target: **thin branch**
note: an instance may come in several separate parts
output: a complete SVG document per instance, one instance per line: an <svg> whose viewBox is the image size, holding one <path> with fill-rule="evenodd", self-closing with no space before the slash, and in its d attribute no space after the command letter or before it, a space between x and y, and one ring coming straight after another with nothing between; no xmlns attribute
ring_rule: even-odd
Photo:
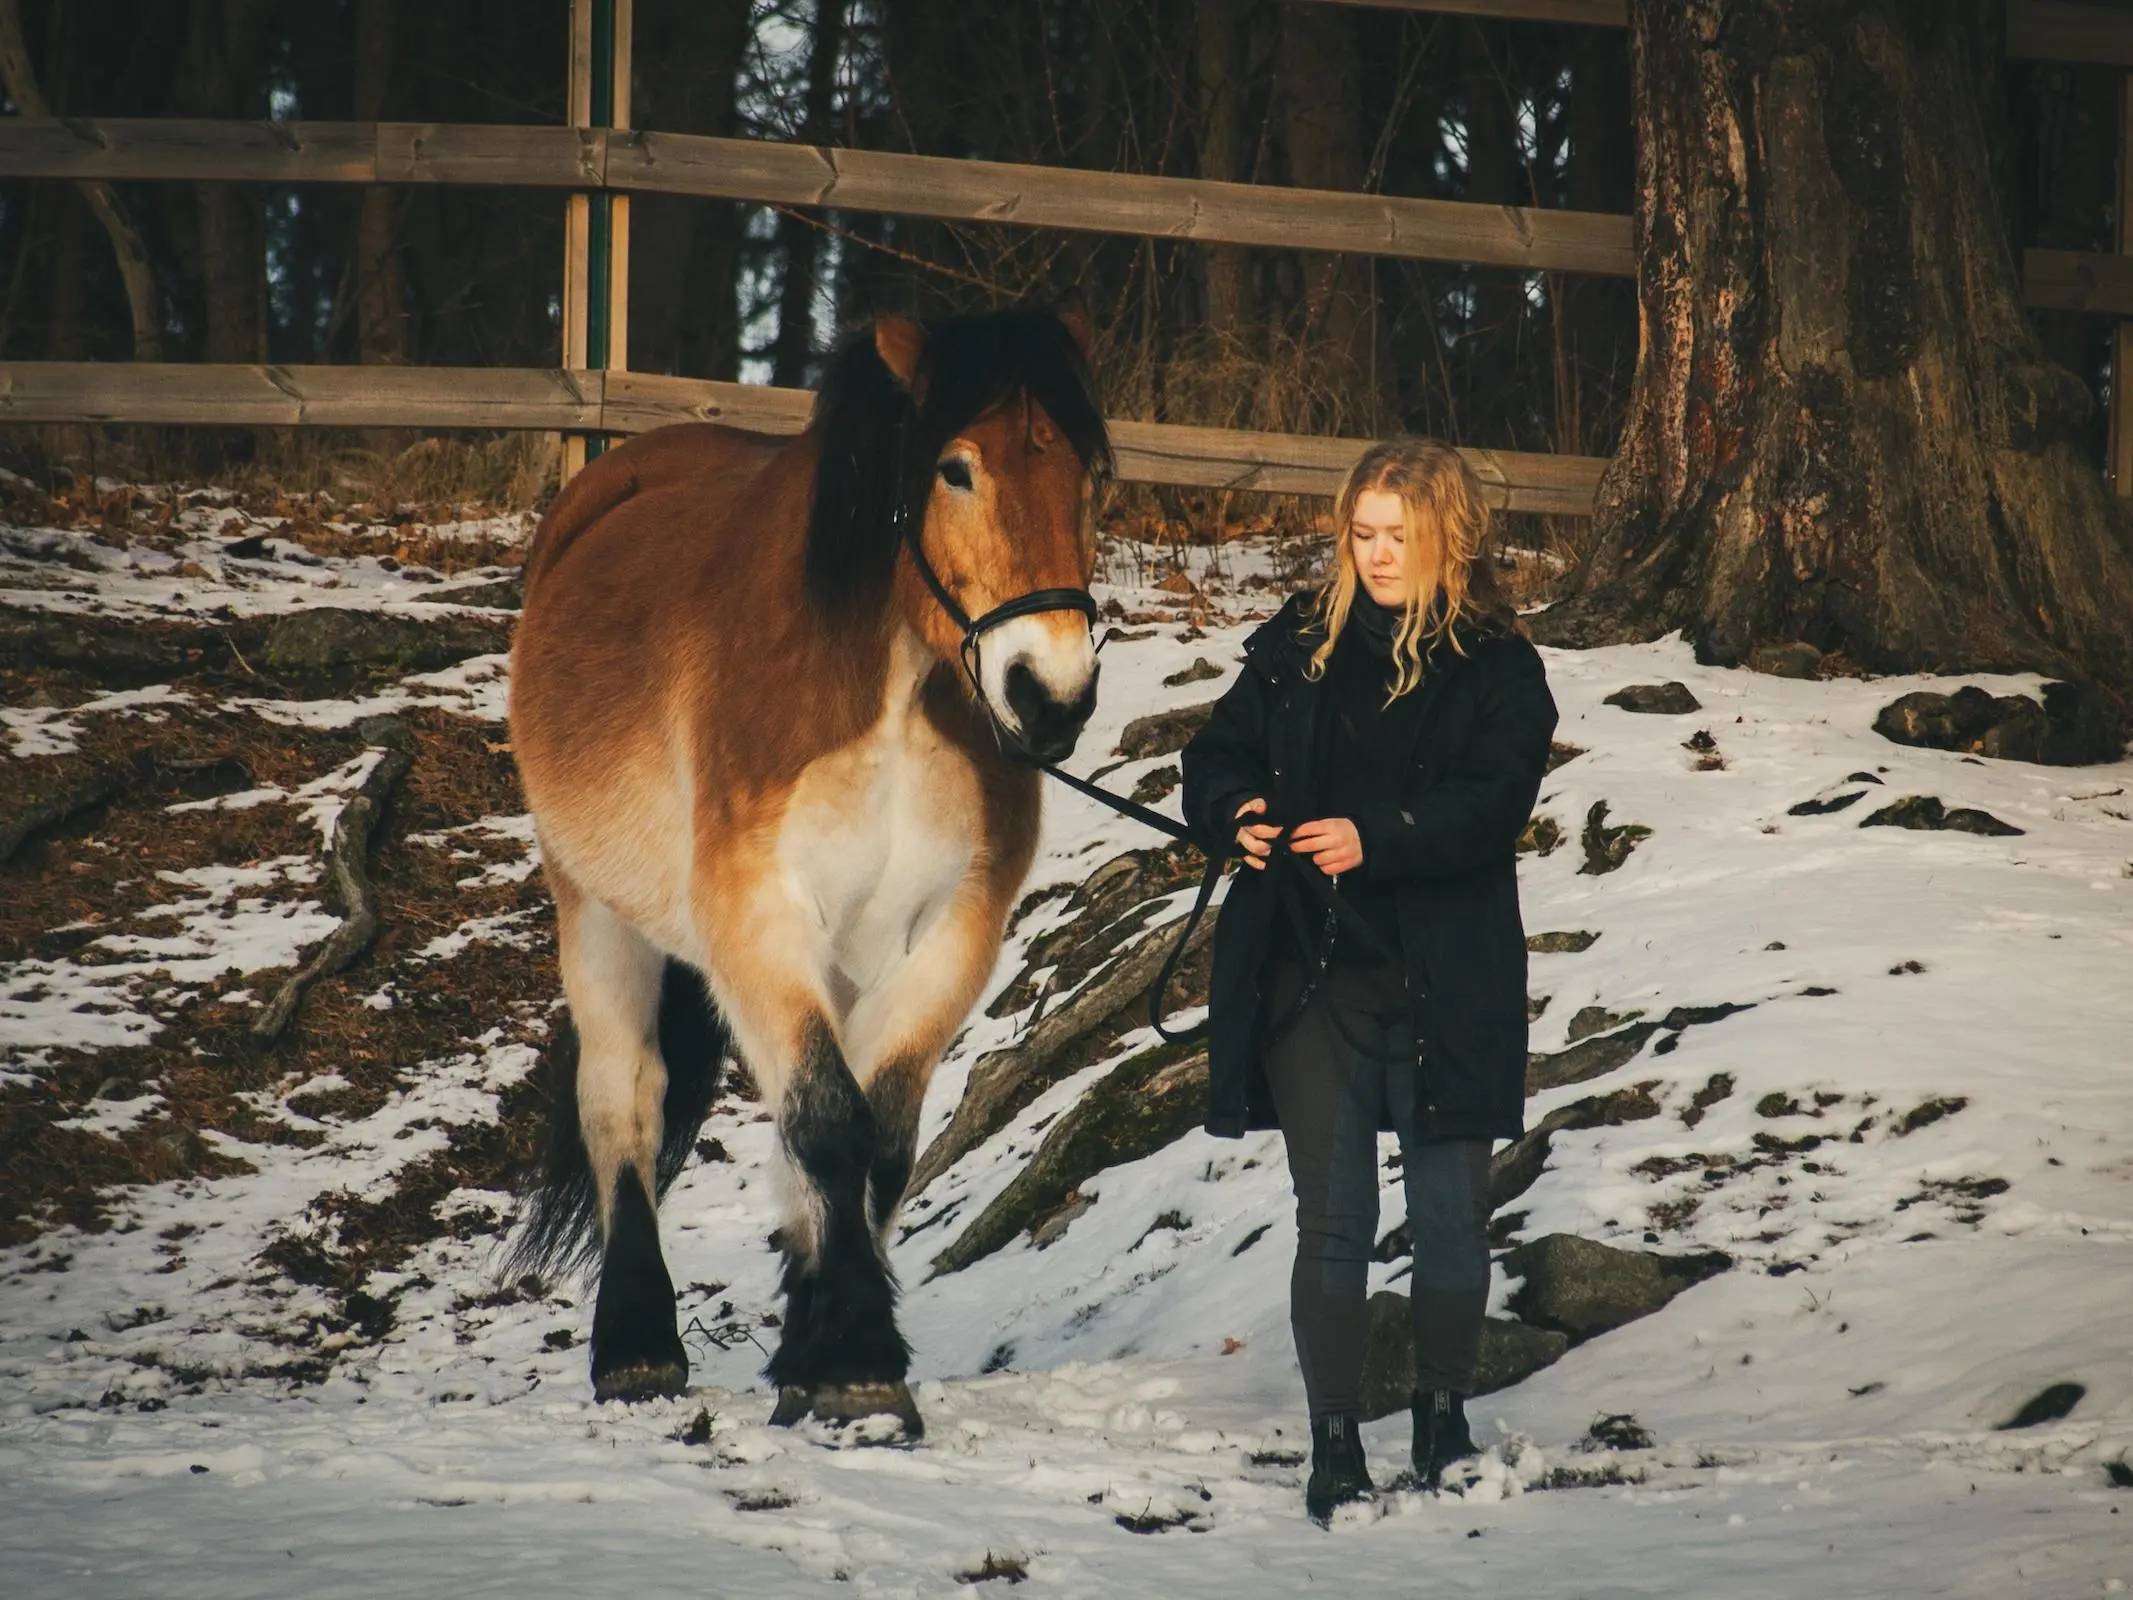
<svg viewBox="0 0 2133 1600"><path fill-rule="evenodd" d="M251 1030L254 1039L267 1044L275 1040L292 1021L310 985L352 964L376 936L379 920L365 862L370 842L389 794L411 767L413 757L404 749L382 749L380 757L336 819L325 866L342 899L345 919L306 965L287 980Z"/></svg>

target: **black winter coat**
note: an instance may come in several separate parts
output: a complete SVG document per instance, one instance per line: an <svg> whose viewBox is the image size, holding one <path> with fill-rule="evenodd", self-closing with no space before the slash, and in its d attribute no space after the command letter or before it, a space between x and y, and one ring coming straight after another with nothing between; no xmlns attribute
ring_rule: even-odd
<svg viewBox="0 0 2133 1600"><path fill-rule="evenodd" d="M1515 845L1532 814L1558 715L1536 649L1514 632L1462 632L1466 655L1440 646L1415 693L1425 700L1410 719L1412 749L1387 753L1405 775L1398 799L1355 816L1367 868L1378 882L1395 885L1402 949L1420 1056L1419 1131L1425 1139L1515 1138L1522 1133L1527 1040L1526 951L1517 895ZM1323 685L1304 676L1309 656L1324 634L1307 630L1308 595L1298 595L1247 640L1245 668L1182 754L1185 819L1206 846L1234 854L1235 808L1256 795L1267 798L1272 822L1311 821L1309 783ZM1280 912L1270 869L1238 869L1218 918L1211 973L1209 1133L1225 1138L1276 1125L1261 1063L1262 990ZM1301 857L1284 870L1316 871Z"/></svg>

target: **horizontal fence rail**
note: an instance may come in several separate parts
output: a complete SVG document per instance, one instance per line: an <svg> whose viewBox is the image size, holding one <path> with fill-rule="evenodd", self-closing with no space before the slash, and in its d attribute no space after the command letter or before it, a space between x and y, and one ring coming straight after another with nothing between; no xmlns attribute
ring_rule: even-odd
<svg viewBox="0 0 2133 1600"><path fill-rule="evenodd" d="M293 123L72 118L0 120L0 178L511 186L659 193L1275 248L1292 248L1609 276L1634 275L1631 227L1628 216L1157 177L627 130L491 125ZM2025 251L2025 302L2035 307L2133 316L2133 282L2122 258L2100 253Z"/></svg>
<svg viewBox="0 0 2133 1600"><path fill-rule="evenodd" d="M1206 181L631 130L468 124L381 124L70 118L0 120L0 178L511 186L656 193L977 222L1619 276L1635 271L1627 216Z"/></svg>
<svg viewBox="0 0 2133 1600"><path fill-rule="evenodd" d="M1610 276L1633 276L1634 255L1627 216L1225 183L625 130L479 125L226 122L182 119L0 120L0 178L518 186L659 193L1276 248L1294 248ZM2117 257L2033 249L2026 253L2025 298L2033 306L2133 315L2133 289Z"/></svg>
<svg viewBox="0 0 2133 1600"><path fill-rule="evenodd" d="M216 365L212 364L0 363L0 423L385 427L634 433L676 422L707 421L778 434L796 433L807 424L813 392L609 370ZM1152 484L1332 496L1370 440L1293 435L1117 420L1110 424L1121 479ZM1589 516L1605 458L1484 450L1465 450L1492 504L1507 511Z"/></svg>

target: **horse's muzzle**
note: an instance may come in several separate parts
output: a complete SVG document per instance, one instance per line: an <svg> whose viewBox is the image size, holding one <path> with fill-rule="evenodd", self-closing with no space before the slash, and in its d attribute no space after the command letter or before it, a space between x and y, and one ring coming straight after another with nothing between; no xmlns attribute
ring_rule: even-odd
<svg viewBox="0 0 2133 1600"><path fill-rule="evenodd" d="M1080 695L1069 702L1058 699L1027 664L1018 660L1008 667L1004 680L1005 695L1016 724L1011 733L1012 755L1033 765L1055 763L1071 755L1096 703L1096 673L1092 671Z"/></svg>

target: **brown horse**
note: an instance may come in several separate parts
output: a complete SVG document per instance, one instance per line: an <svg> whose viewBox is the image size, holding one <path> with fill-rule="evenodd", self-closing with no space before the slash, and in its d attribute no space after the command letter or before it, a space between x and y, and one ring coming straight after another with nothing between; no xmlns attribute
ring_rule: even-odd
<svg viewBox="0 0 2133 1600"><path fill-rule="evenodd" d="M688 1370L657 1230L656 1203L686 1161L728 1049L745 1062L776 1122L791 1194L781 1233L787 1311L768 1373L780 1390L774 1422L893 1413L918 1434L883 1240L910 1173L921 1100L933 1068L990 974L1038 831L1038 764L1069 754L1095 702L1088 503L1110 457L1078 307L916 323L886 315L834 355L808 431L791 439L702 424L661 428L603 455L567 487L534 538L512 667L511 734L558 911L560 965L576 1039L551 1098L550 1158L516 1254L526 1267L600 1261L590 1365L597 1397L629 1399L680 1392Z"/></svg>

